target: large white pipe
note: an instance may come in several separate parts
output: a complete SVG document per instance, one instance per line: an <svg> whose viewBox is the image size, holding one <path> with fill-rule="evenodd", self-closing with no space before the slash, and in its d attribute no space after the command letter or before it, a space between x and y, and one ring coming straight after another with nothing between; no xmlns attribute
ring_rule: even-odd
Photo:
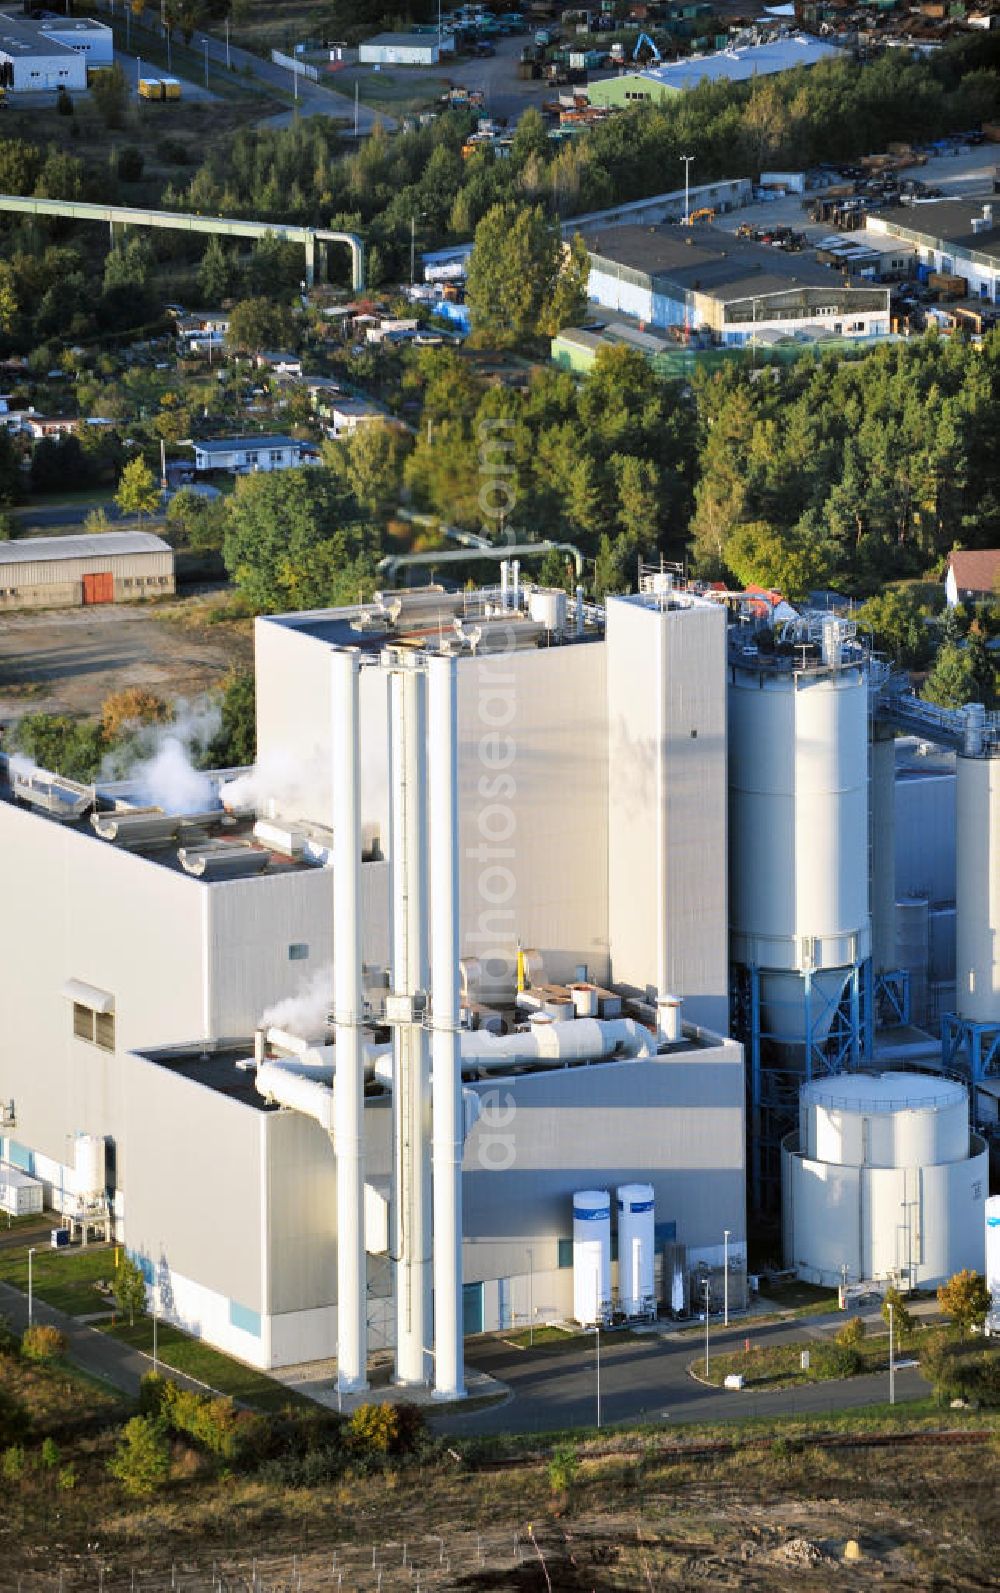
<svg viewBox="0 0 1000 1593"><path fill-rule="evenodd" d="M525 1032L499 1036L485 1030L463 1031L460 1037L462 1065L490 1068L520 1064L562 1065L568 1062L605 1060L618 1053L630 1058L649 1057L656 1054L656 1041L644 1026L631 1019L602 1020L598 1019L577 1019L534 1024Z"/></svg>
<svg viewBox="0 0 1000 1593"><path fill-rule="evenodd" d="M266 1061L257 1067L255 1082L257 1091L267 1099L311 1117L330 1135L334 1136L335 1094L329 1083L307 1076L293 1068Z"/></svg>
<svg viewBox="0 0 1000 1593"><path fill-rule="evenodd" d="M434 1397L441 1399L461 1398L465 1395L463 1318L462 1209L463 1108L459 1051L460 1002L457 670L455 658L434 655L427 661L428 688L430 912L432 989L433 1123L433 1199Z"/></svg>
<svg viewBox="0 0 1000 1593"><path fill-rule="evenodd" d="M359 724L359 654L352 649L331 653L332 724L334 997L334 1013L338 1072L335 1096L335 1144L337 1160L337 1337L338 1390L356 1393L367 1388L366 1254L364 1232L364 1067L362 1047L363 1000L361 926L361 834Z"/></svg>
<svg viewBox="0 0 1000 1593"><path fill-rule="evenodd" d="M426 1032L419 1018L395 1027L395 1087L393 1091L394 1154L394 1244L397 1314L396 1381L405 1386L421 1386L427 1381L427 1355L431 1334L431 1209L429 1119L429 1064ZM422 670L404 665L392 674L392 819L393 993L413 1001L426 995L429 979L426 924L426 680Z"/></svg>

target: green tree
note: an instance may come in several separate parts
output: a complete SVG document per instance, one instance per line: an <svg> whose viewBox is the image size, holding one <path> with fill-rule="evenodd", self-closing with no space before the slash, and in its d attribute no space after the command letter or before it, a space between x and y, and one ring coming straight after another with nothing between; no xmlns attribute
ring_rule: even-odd
<svg viewBox="0 0 1000 1593"><path fill-rule="evenodd" d="M161 490L157 478L141 456L137 456L124 467L115 496L116 504L124 515L152 515L160 505Z"/></svg>
<svg viewBox="0 0 1000 1593"><path fill-rule="evenodd" d="M294 342L295 332L293 319L288 308L263 297L240 300L230 311L230 323L226 338L227 346L235 351L252 353L270 349L285 349Z"/></svg>
<svg viewBox="0 0 1000 1593"><path fill-rule="evenodd" d="M945 641L940 648L933 668L924 685L921 695L926 701L948 708L959 708L976 698L976 684L974 662L966 648L954 642Z"/></svg>
<svg viewBox="0 0 1000 1593"><path fill-rule="evenodd" d="M494 205L478 224L468 267L466 297L476 338L492 346L512 346L538 335L545 307L551 303L561 266L562 249L558 226L548 219L540 206Z"/></svg>
<svg viewBox="0 0 1000 1593"><path fill-rule="evenodd" d="M912 1336L914 1325L913 1318L899 1289L892 1286L885 1291L880 1311L883 1321L889 1326L891 1305L892 1311L893 1331L897 1343L902 1344Z"/></svg>
<svg viewBox="0 0 1000 1593"><path fill-rule="evenodd" d="M577 324L585 318L587 307L587 289L590 267L589 256L586 244L581 235L575 233L569 244L563 246L559 267L539 314L539 330L549 336L554 336L565 327Z"/></svg>
<svg viewBox="0 0 1000 1593"><path fill-rule="evenodd" d="M146 1309L146 1282L142 1267L122 1249L112 1280L112 1291L116 1306L123 1316L127 1314L130 1326L134 1324L136 1314L143 1315Z"/></svg>
<svg viewBox="0 0 1000 1593"><path fill-rule="evenodd" d="M155 258L148 240L140 236L134 236L123 244L115 244L106 256L103 285L105 293L123 287L143 288L148 285L155 265Z"/></svg>
<svg viewBox="0 0 1000 1593"><path fill-rule="evenodd" d="M361 520L352 498L340 487L332 473L319 467L256 474L241 478L226 505L227 522L223 550L227 571L250 603L257 611L319 607L357 601L359 596L373 590L376 582L375 533Z"/></svg>
<svg viewBox="0 0 1000 1593"><path fill-rule="evenodd" d="M255 679L253 671L248 669L233 669L224 677L221 706L221 728L209 751L209 762L216 767L235 767L252 765L256 757L256 712Z"/></svg>
<svg viewBox="0 0 1000 1593"><path fill-rule="evenodd" d="M403 469L408 448L406 433L398 426L387 422L374 421L359 427L347 440L327 443L323 450L324 461L341 477L361 509L374 520L381 521L399 502L403 479Z"/></svg>
<svg viewBox="0 0 1000 1593"><path fill-rule="evenodd" d="M124 73L120 65L116 64L111 67L94 73L90 85L92 98L106 127L110 129L118 129L124 126L128 90Z"/></svg>
<svg viewBox="0 0 1000 1593"><path fill-rule="evenodd" d="M108 1463L108 1469L128 1495L139 1498L151 1497L167 1482L170 1468L170 1454L168 1437L164 1424L156 1418L145 1416L135 1416L121 1430L116 1451Z"/></svg>
<svg viewBox="0 0 1000 1593"><path fill-rule="evenodd" d="M757 521L737 525L724 544L725 563L743 585L756 584L779 591L790 599L801 598L812 588L824 585L829 578L831 563L827 548L823 543L790 531L783 534L768 523Z"/></svg>
<svg viewBox="0 0 1000 1593"><path fill-rule="evenodd" d="M924 667L930 656L933 644L927 620L926 604L918 587L910 585L893 585L874 595L859 610L858 619L872 629L876 646L903 667L915 669Z"/></svg>
<svg viewBox="0 0 1000 1593"><path fill-rule="evenodd" d="M963 1269L937 1288L937 1299L942 1312L951 1320L962 1335L967 1335L975 1328L982 1328L991 1307L991 1292L984 1276L970 1269Z"/></svg>
<svg viewBox="0 0 1000 1593"><path fill-rule="evenodd" d="M10 737L13 748L43 768L83 782L90 782L97 776L106 748L99 724L67 716L40 713L21 716Z"/></svg>
<svg viewBox="0 0 1000 1593"><path fill-rule="evenodd" d="M205 304L211 306L220 304L230 291L233 278L233 267L230 255L217 235L212 233L198 269L199 290Z"/></svg>

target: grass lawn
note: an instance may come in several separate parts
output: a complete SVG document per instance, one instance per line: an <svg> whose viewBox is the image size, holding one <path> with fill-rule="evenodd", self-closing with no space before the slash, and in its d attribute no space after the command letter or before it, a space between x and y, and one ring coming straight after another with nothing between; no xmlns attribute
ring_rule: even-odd
<svg viewBox="0 0 1000 1593"><path fill-rule="evenodd" d="M384 70L373 72L370 66L349 67L321 80L325 86L352 98L357 84L359 101L368 107L395 117L418 113L436 105L449 86L447 78L427 75L419 68L394 73Z"/></svg>
<svg viewBox="0 0 1000 1593"><path fill-rule="evenodd" d="M266 1375L237 1361L199 1340L192 1338L172 1325L159 1323L157 1333L158 1359L166 1366L187 1374L239 1402L261 1410L277 1412L286 1407L315 1408L314 1402L277 1382ZM148 1354L152 1353L152 1319L144 1317L131 1326L124 1322L104 1330L112 1336Z"/></svg>
<svg viewBox="0 0 1000 1593"><path fill-rule="evenodd" d="M845 1370L844 1353L833 1341L802 1340L790 1344L753 1346L749 1352L742 1350L709 1356L708 1381L715 1386L722 1386L727 1375L743 1374L746 1389L776 1389L801 1386L851 1375L888 1371L888 1332L862 1340L857 1349L859 1361L855 1371ZM699 1379L706 1380L704 1357L700 1356L690 1362L690 1369ZM809 1351L809 1366L804 1370L801 1365L802 1351ZM897 1351L897 1358L911 1353L908 1347Z"/></svg>
<svg viewBox="0 0 1000 1593"><path fill-rule="evenodd" d="M838 1302L838 1290L824 1288L794 1279L789 1279L772 1285L761 1291L760 1299L763 1304L773 1304L778 1310L795 1310L798 1315L808 1311L816 1314L836 1310Z"/></svg>
<svg viewBox="0 0 1000 1593"><path fill-rule="evenodd" d="M108 1297L98 1292L94 1284L99 1280L110 1280L114 1272L115 1246L91 1245L86 1248L55 1251L48 1248L37 1248L33 1259L32 1284L34 1294L49 1304L72 1315L85 1315L111 1308ZM0 1252L0 1279L25 1293L28 1286L28 1258L26 1249Z"/></svg>

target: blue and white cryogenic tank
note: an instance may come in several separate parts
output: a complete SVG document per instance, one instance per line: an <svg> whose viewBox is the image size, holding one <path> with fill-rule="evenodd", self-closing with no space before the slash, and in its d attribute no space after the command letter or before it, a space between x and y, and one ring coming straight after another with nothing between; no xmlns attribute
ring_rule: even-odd
<svg viewBox="0 0 1000 1593"><path fill-rule="evenodd" d="M647 1310L654 1295L655 1210L654 1190L651 1185L635 1183L617 1187L618 1229L619 1303L626 1316L635 1317Z"/></svg>
<svg viewBox="0 0 1000 1593"><path fill-rule="evenodd" d="M611 1299L611 1198L608 1190L583 1190L573 1195L573 1262L574 1316L581 1325L591 1326L602 1321Z"/></svg>

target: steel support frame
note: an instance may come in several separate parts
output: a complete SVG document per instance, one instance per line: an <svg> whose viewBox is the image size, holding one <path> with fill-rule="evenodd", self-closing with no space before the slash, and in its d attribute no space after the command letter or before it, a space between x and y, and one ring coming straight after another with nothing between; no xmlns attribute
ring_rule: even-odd
<svg viewBox="0 0 1000 1593"><path fill-rule="evenodd" d="M908 969L885 970L874 976L874 1017L877 1028L910 1023L910 977Z"/></svg>
<svg viewBox="0 0 1000 1593"><path fill-rule="evenodd" d="M768 1043L779 1039L761 1028L761 977L770 971L755 965L736 966L732 994L733 1031L745 1046L748 1066L750 1191L753 1209L776 1205L780 1196L780 1145L782 1137L797 1126L797 1104L800 1085L814 1078L857 1069L872 1056L874 1017L874 982L871 959L845 969L846 985L840 997L834 1002L814 984L812 971L804 970L801 976L803 1025L798 1065L775 1064L768 1060Z"/></svg>
<svg viewBox="0 0 1000 1593"><path fill-rule="evenodd" d="M942 1065L946 1073L963 1078L973 1086L992 1078L1000 1078L1000 1021L980 1022L964 1019L956 1013L945 1013L942 1020Z"/></svg>

